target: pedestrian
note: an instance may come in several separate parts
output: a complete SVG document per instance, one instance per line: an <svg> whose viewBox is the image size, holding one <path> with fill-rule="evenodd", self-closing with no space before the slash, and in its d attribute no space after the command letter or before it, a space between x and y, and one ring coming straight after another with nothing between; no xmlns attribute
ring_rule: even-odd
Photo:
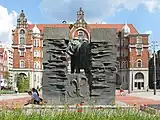
<svg viewBox="0 0 160 120"><path fill-rule="evenodd" d="M125 96L125 93L123 89L121 87L120 90L120 94L121 96Z"/></svg>

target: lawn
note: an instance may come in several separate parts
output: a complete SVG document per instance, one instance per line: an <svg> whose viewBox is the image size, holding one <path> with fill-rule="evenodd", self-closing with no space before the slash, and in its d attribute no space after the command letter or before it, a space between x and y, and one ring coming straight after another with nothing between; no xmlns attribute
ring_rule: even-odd
<svg viewBox="0 0 160 120"><path fill-rule="evenodd" d="M5 111L4 110L0 112L0 120L160 120L160 116L158 115L154 115L145 113L138 110L128 109L118 109L114 110L112 109L108 110L100 109L95 110L97 109L86 111L84 109L82 113L80 113L76 111L63 110L63 111L50 110L46 109L48 110L42 110L34 112L31 113L24 110Z"/></svg>

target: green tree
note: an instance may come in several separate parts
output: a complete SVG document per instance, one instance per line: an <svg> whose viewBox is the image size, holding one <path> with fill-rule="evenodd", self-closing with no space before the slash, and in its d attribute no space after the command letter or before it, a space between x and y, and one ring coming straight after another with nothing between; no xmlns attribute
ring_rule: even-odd
<svg viewBox="0 0 160 120"><path fill-rule="evenodd" d="M18 91L21 92L25 92L29 90L29 80L27 76L22 75L18 75L17 78L17 83Z"/></svg>

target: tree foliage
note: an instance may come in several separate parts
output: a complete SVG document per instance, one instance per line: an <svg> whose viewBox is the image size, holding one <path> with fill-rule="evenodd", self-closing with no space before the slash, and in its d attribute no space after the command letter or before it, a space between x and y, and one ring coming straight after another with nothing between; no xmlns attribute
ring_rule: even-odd
<svg viewBox="0 0 160 120"><path fill-rule="evenodd" d="M21 75L17 75L17 83L18 91L21 92L25 92L29 90L29 80L27 76Z"/></svg>

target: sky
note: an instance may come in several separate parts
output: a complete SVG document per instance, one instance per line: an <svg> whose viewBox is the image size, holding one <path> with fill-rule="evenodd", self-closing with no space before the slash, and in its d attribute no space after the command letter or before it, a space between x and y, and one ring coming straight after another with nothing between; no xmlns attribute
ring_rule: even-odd
<svg viewBox="0 0 160 120"><path fill-rule="evenodd" d="M11 44L12 42L12 38L11 34L16 25L16 21L19 14L21 10L24 10L25 15L28 20L28 23L39 24L47 24L62 23L63 20L67 21L68 23L73 22L76 20L76 13L79 9L81 6L85 13L85 18L88 23L99 23L108 24L112 23L113 25L114 23L125 24L123 23L133 24L139 32L140 33L147 33L151 34L150 37L150 41L160 41L160 30L159 32L160 24L160 0L0 0L0 41L5 44Z"/></svg>

